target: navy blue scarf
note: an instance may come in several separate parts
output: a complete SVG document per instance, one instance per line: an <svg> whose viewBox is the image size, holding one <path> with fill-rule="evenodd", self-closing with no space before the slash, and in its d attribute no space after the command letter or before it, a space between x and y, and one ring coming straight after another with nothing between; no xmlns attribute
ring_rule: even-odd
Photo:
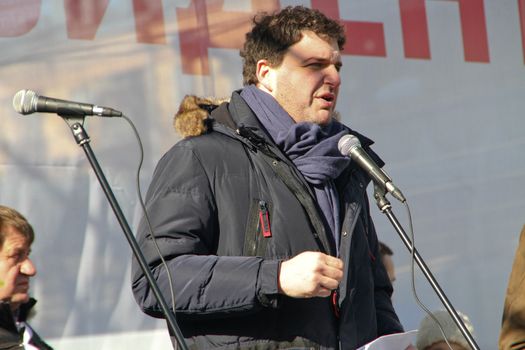
<svg viewBox="0 0 525 350"><path fill-rule="evenodd" d="M242 90L241 95L260 121L278 147L288 156L305 178L312 185L318 203L335 240L338 248L340 230L339 203L338 195L334 181L350 162L350 158L342 156L337 146L339 139L349 132L342 124L334 120L324 126L309 122L296 123L271 95L253 85L249 85Z"/></svg>

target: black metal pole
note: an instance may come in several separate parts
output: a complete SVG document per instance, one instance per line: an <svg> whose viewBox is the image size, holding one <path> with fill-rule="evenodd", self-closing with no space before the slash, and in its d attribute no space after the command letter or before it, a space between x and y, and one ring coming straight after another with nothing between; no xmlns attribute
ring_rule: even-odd
<svg viewBox="0 0 525 350"><path fill-rule="evenodd" d="M418 252L413 246L411 241L392 211L390 202L385 197L385 191L378 186L374 186L374 197L380 210L386 215L398 233L401 239L411 254L413 250L414 259L441 301L467 341L473 350L479 350L479 347L462 320L458 315L456 311L439 285L424 261Z"/></svg>
<svg viewBox="0 0 525 350"><path fill-rule="evenodd" d="M152 289L156 298L160 305L167 321L168 325L175 335L180 348L184 350L188 349L181 331L176 322L175 316L171 311L160 290L154 278L135 238L107 181L103 172L98 163L89 143L90 139L82 125L84 117L70 117L62 116L66 122L70 127L77 144L82 147L98 179L124 233L138 262Z"/></svg>

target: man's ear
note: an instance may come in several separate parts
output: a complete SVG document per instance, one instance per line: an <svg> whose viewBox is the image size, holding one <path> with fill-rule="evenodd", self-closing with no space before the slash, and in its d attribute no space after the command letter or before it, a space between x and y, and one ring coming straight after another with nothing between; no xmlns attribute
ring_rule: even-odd
<svg viewBox="0 0 525 350"><path fill-rule="evenodd" d="M267 60L260 60L257 62L256 73L258 81L258 86L264 90L270 93L273 91L274 79L274 71Z"/></svg>

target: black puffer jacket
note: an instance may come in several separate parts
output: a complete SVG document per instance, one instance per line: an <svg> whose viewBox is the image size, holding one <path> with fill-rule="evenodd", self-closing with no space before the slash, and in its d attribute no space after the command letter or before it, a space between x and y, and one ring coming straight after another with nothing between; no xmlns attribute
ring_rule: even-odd
<svg viewBox="0 0 525 350"><path fill-rule="evenodd" d="M305 251L321 251L335 256L334 241L327 234L311 189L293 165L277 148L261 129L259 122L236 91L228 104L224 103L212 112L213 124L205 135L187 138L179 142L163 156L156 168L146 199L147 208L156 238L173 278L177 320L189 346L198 349L355 349L380 335L403 331L390 300L392 288L378 255L378 246L365 189L369 179L352 163L337 180L343 214L340 255L345 263L345 275L338 292L331 298L296 299L278 294L278 272L280 262ZM139 243L166 299L170 300L168 279L143 220L139 227ZM137 301L147 314L162 318L161 310L138 265L134 260L133 269L133 290ZM371 144L369 140L358 135L364 145Z"/></svg>

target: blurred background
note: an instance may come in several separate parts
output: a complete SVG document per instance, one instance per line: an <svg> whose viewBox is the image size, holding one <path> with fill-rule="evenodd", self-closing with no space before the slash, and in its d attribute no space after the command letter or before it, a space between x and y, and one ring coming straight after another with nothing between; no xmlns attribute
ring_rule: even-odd
<svg viewBox="0 0 525 350"><path fill-rule="evenodd" d="M75 1L3 0L0 9L0 203L16 208L27 217L37 231L32 255L38 270L31 289L39 301L33 327L57 349L170 349L165 322L142 315L133 298L130 285L131 250L81 148L77 146L67 124L56 114L17 115L12 106L13 95L21 89L31 89L44 96L112 107L125 113L136 125L146 152L140 182L145 193L157 160L178 139L172 128L172 119L184 94L225 97L242 85L241 62L238 52L255 11L273 11L288 5L312 6L344 22L349 39L343 55L342 84L338 105L344 123L377 141L373 149L387 162L385 168L408 199L412 212L417 248L455 308L469 316L475 328L474 336L481 349L496 349L506 286L520 231L525 222L525 0L517 0L280 0L132 0L126 1L88 0ZM91 145L132 229L141 217L135 182L140 150L131 128L122 118L87 118L84 126L91 139ZM371 202L379 237L393 249L397 276L393 301L405 329L416 329L424 315L413 298L410 281L410 255L389 222ZM444 307L416 267L416 288L423 302L432 310ZM393 202L394 213L408 229L406 209Z"/></svg>

